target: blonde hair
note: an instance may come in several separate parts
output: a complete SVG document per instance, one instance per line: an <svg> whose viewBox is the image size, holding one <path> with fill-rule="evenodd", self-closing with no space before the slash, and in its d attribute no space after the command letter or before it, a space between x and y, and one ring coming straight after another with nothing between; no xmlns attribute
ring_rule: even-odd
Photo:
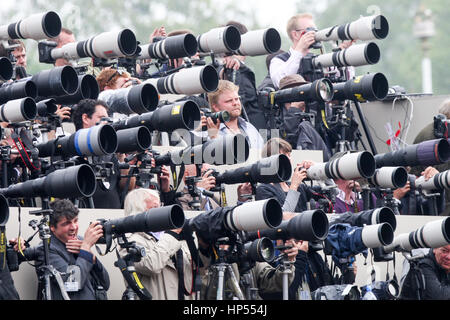
<svg viewBox="0 0 450 320"><path fill-rule="evenodd" d="M148 189L142 188L138 188L140 189L135 189L129 192L125 198L124 205L124 210L125 216L141 213L147 211L147 208L145 200L150 196L152 196L160 200L159 192L155 190Z"/></svg>
<svg viewBox="0 0 450 320"><path fill-rule="evenodd" d="M227 80L219 80L219 83L216 91L208 93L208 101L210 105L211 106L218 103L219 97L222 94L227 91L231 91L238 92L240 87L236 85L232 82Z"/></svg>
<svg viewBox="0 0 450 320"><path fill-rule="evenodd" d="M289 19L286 30L289 37L292 40L291 32L298 29L298 20L306 18L313 19L313 15L309 13L302 13L294 16Z"/></svg>

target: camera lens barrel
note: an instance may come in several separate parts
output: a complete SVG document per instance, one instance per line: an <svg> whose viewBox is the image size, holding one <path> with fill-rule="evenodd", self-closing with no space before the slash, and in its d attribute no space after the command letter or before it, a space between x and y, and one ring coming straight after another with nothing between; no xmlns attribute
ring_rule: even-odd
<svg viewBox="0 0 450 320"><path fill-rule="evenodd" d="M155 79L149 79L144 82L149 83L155 86L160 94L177 94L192 95L215 91L217 89L219 81L219 76L216 69L211 65L207 65L202 67L195 67L183 69L173 74L166 77Z"/></svg>
<svg viewBox="0 0 450 320"><path fill-rule="evenodd" d="M4 57L0 57L0 80L3 81L7 81L11 79L13 75L13 68L12 64L8 58Z"/></svg>
<svg viewBox="0 0 450 320"><path fill-rule="evenodd" d="M79 130L68 137L63 137L35 146L39 151L39 157L61 156L65 157L80 156L101 156L111 154L116 152L118 143L117 134L113 127L108 124L105 124Z"/></svg>
<svg viewBox="0 0 450 320"><path fill-rule="evenodd" d="M280 225L273 229L260 230L257 232L252 232L248 234L248 239L252 240L257 238L264 237L274 240L287 240L292 238L294 239L308 241L321 241L327 238L329 228L329 224L327 216L323 210L310 210L308 211L303 211L287 221L282 221Z"/></svg>
<svg viewBox="0 0 450 320"><path fill-rule="evenodd" d="M395 232L397 224L395 214L390 207L383 207L367 211L368 212L370 213L370 223L367 222L369 221L365 221L365 224L375 224L388 223L392 228ZM366 211L364 211L359 214L364 215Z"/></svg>
<svg viewBox="0 0 450 320"><path fill-rule="evenodd" d="M74 68L70 66L64 66L60 67L56 67L52 69L42 71L31 77L31 80L36 84L38 92L38 100L42 100L51 97L63 96L70 95L74 94L77 90L79 85L79 81L78 76Z"/></svg>
<svg viewBox="0 0 450 320"><path fill-rule="evenodd" d="M333 83L334 95L334 100L340 100L338 101L349 100L355 100L359 102L365 102L370 101L383 100L387 96L389 88L388 81L385 76L381 73L374 73L376 74L371 74L357 77L346 82L342 83Z"/></svg>
<svg viewBox="0 0 450 320"><path fill-rule="evenodd" d="M203 143L205 144L188 147L180 151L172 151L160 156L155 157L156 166L163 165L200 164L207 163L213 165L221 165L226 164L230 165L244 162L248 160L250 150L248 140L241 134L237 134L235 135L230 135L220 136L217 138Z"/></svg>
<svg viewBox="0 0 450 320"><path fill-rule="evenodd" d="M362 241L367 248L375 248L382 247L388 245L392 243L394 239L394 232L391 225L387 223L380 223L382 224L368 225L363 227L361 235Z"/></svg>
<svg viewBox="0 0 450 320"><path fill-rule="evenodd" d="M31 98L27 98L12 100L0 106L0 121L6 122L15 123L32 120L36 119L37 111L37 107L35 101Z"/></svg>
<svg viewBox="0 0 450 320"><path fill-rule="evenodd" d="M170 105L161 106L154 111L131 117L114 122L112 125L116 130L121 130L140 126L144 126L151 131L157 130L163 132L171 132L180 129L193 130L196 122L199 123L201 118L200 114L200 110L196 102L192 100L186 100Z"/></svg>
<svg viewBox="0 0 450 320"><path fill-rule="evenodd" d="M150 148L151 144L151 133L144 125L139 127L122 130L116 132L117 136L117 148L116 152L123 153L142 152Z"/></svg>
<svg viewBox="0 0 450 320"><path fill-rule="evenodd" d="M262 239L257 239L251 242L244 244L244 254L249 260L257 262L266 262L268 263L272 261L275 255L275 250L273 242L267 238L260 238Z"/></svg>
<svg viewBox="0 0 450 320"><path fill-rule="evenodd" d="M36 104L37 108L37 112L40 117L46 117L50 115L55 113L57 111L57 107L55 99L47 99L41 101Z"/></svg>
<svg viewBox="0 0 450 320"><path fill-rule="evenodd" d="M381 167L383 168L375 169L375 173L372 177L368 179L369 183L382 188L390 188L392 189L401 188L405 186L408 180L408 173L404 167Z"/></svg>
<svg viewBox="0 0 450 320"><path fill-rule="evenodd" d="M332 100L333 96L333 85L329 79L324 78L315 81L312 83L301 85L297 87L285 89L270 93L270 99L273 99L275 103L283 103L305 101L310 101L327 102Z"/></svg>
<svg viewBox="0 0 450 320"><path fill-rule="evenodd" d="M136 85L131 87L113 90L105 90L99 94L98 99L105 101L108 105L110 114L115 112L127 115L134 113L140 114L153 111L155 110L159 102L159 95L155 87L149 83L143 83L145 84Z"/></svg>
<svg viewBox="0 0 450 320"><path fill-rule="evenodd" d="M364 152L346 154L338 158L325 163L318 163L308 169L307 174L310 179L317 180L336 179L349 180L363 178L368 178L373 176L375 172L375 161L373 155L367 151L362 151Z"/></svg>
<svg viewBox="0 0 450 320"><path fill-rule="evenodd" d="M245 203L238 206L228 213L224 221L226 228L235 231L256 231L262 229L275 228L279 226L282 220L282 210L279 203L276 199L272 198L270 199Z"/></svg>
<svg viewBox="0 0 450 320"><path fill-rule="evenodd" d="M196 146L192 148L194 155L201 152L203 155L203 161L212 165L232 164L243 163L249 158L250 147L247 138L241 134L237 134L235 135L225 135L207 142L200 146Z"/></svg>
<svg viewBox="0 0 450 320"><path fill-rule="evenodd" d="M146 117L151 119L149 121L145 121L145 126L147 123L150 130L154 130L171 132L178 129L193 130L196 123L200 123L201 116L200 114L200 110L197 103L192 100L183 101L170 105L163 106L155 110L151 115L147 114L142 116L142 118Z"/></svg>
<svg viewBox="0 0 450 320"><path fill-rule="evenodd" d="M30 79L27 79L22 81L17 81L9 83L5 83L0 86L0 104L2 104L12 100L20 99L28 97L36 100L38 92L36 84Z"/></svg>
<svg viewBox="0 0 450 320"><path fill-rule="evenodd" d="M111 234L121 234L139 232L156 232L180 228L183 227L185 220L184 210L178 205L171 205L158 208L154 208L142 213L108 221L105 225L105 231Z"/></svg>
<svg viewBox="0 0 450 320"><path fill-rule="evenodd" d="M389 25L387 19L382 15L372 15L374 16L362 17L350 23L324 29L317 32L315 37L316 41L362 40L365 41L369 41L379 39L385 39L389 32Z"/></svg>
<svg viewBox="0 0 450 320"><path fill-rule="evenodd" d="M383 250L388 253L398 250L398 249L410 252L412 249L423 248L438 248L450 244L450 218L446 216L446 218L429 222L420 228L409 233L404 233L397 236L391 245L384 247Z"/></svg>
<svg viewBox="0 0 450 320"><path fill-rule="evenodd" d="M60 34L62 26L61 20L57 13L51 11L47 11L49 12L34 14L17 22L6 25L0 26L0 40L19 39L27 39L42 40L50 38L54 38Z"/></svg>
<svg viewBox="0 0 450 320"><path fill-rule="evenodd" d="M432 191L433 190L446 189L450 189L450 170L447 170L447 171L437 174L431 178L427 181L426 182L424 176L422 176L415 180L415 184L416 188L421 188L424 190Z"/></svg>
<svg viewBox="0 0 450 320"><path fill-rule="evenodd" d="M197 37L198 47L199 52L208 53L213 52L217 54L222 53L227 53L235 51L239 49L241 45L241 35L239 31L236 27L232 26L226 26L212 29L206 33L202 34Z"/></svg>
<svg viewBox="0 0 450 320"><path fill-rule="evenodd" d="M0 193L9 198L20 198L43 197L67 198L88 197L92 196L94 194L96 187L96 180L95 173L89 165L82 164L84 165L74 166L64 169L57 170L44 177L16 184L10 185L8 188L0 189Z"/></svg>
<svg viewBox="0 0 450 320"><path fill-rule="evenodd" d="M69 60L75 60L87 57L109 59L114 58L131 56L136 53L137 45L136 35L129 29L123 29L118 31L104 32L87 40L67 44L60 48L53 49L50 56L54 59L63 58Z"/></svg>
<svg viewBox="0 0 450 320"><path fill-rule="evenodd" d="M196 37L189 33L180 35L168 37L162 40L156 42L141 46L142 49L139 57L142 59L175 59L179 58L188 57L195 55L198 49L198 45Z"/></svg>
<svg viewBox="0 0 450 320"><path fill-rule="evenodd" d="M226 171L218 174L215 178L217 184L225 183L226 184L233 184L249 182L260 183L277 183L289 180L292 173L292 166L288 157L282 154L278 154L267 158L262 159L253 164L244 167Z"/></svg>
<svg viewBox="0 0 450 320"><path fill-rule="evenodd" d="M76 153L72 153L72 155L87 156L100 156L115 153L117 148L117 133L111 126L107 124L95 126L90 128L78 130L72 135L68 139L70 146Z"/></svg>
<svg viewBox="0 0 450 320"><path fill-rule="evenodd" d="M381 55L380 50L377 44L373 42L369 42L371 43L363 44L353 45L347 49L342 50L326 54L320 55L314 58L314 64L316 68L320 68L334 67L332 66L339 67L353 66L355 67L367 65L372 65L378 63Z"/></svg>
<svg viewBox="0 0 450 320"><path fill-rule="evenodd" d="M76 104L80 101L86 99L97 99L99 95L100 91L98 83L95 77L89 74L83 75L78 75L78 87L75 93L70 95L55 97L55 101L59 104L66 105Z"/></svg>
<svg viewBox="0 0 450 320"><path fill-rule="evenodd" d="M274 53L279 51L281 47L281 37L279 33L275 28L269 28L265 29L250 31L241 35L241 45L237 51L239 55L246 56L256 56L270 54Z"/></svg>
<svg viewBox="0 0 450 320"><path fill-rule="evenodd" d="M450 159L450 143L445 139L436 139L427 141L406 147L393 152L375 155L375 159L377 168L388 166L431 166L443 163Z"/></svg>

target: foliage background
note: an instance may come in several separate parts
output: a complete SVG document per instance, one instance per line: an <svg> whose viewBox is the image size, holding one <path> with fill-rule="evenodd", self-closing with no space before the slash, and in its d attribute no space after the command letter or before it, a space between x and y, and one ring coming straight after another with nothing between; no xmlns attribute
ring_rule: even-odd
<svg viewBox="0 0 450 320"><path fill-rule="evenodd" d="M180 28L187 28L192 30L194 34L200 34L229 20L234 20L244 23L250 30L275 26L274 24L263 22L260 18L262 12L271 13L275 16L277 12L291 8L287 6L288 1L250 2L254 6L243 5L242 0L224 0L220 1L204 0L95 0L19 0L13 3L8 0L1 0L0 19L4 24L14 22L30 14L50 10L56 11L60 15L64 26L74 31L77 40L83 40L102 32L126 27L132 29L141 43L147 43L149 34L157 27L163 25L169 31ZM435 94L449 94L450 79L447 75L450 53L447 49L450 39L450 7L445 0L402 0L392 1L352 0L343 2L338 0L291 0L297 12L312 12L316 18L316 23L319 29L352 21L359 17L379 13L387 17L390 25L390 32L388 38L377 42L382 52L381 62L374 66L358 68L358 73L371 72L382 72L387 76L391 85L401 85L410 93L421 92L421 53L420 41L413 36L414 16L421 3L433 11L433 17L437 34L432 38L430 55L433 66L433 88ZM52 66L38 63L37 46L34 40L27 40L29 73L34 73ZM255 70L258 85L267 73L264 57L249 57L247 63ZM282 36L283 49L288 50L290 43L285 33L285 20L278 29Z"/></svg>

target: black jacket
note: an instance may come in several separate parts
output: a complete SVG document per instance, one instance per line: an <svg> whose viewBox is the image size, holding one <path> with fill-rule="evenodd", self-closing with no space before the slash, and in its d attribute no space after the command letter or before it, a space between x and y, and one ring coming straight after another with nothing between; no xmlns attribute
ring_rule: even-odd
<svg viewBox="0 0 450 320"><path fill-rule="evenodd" d="M415 183L416 177L413 175L409 175L408 178L410 182L411 189L401 200L401 204L399 210L402 215L432 215L433 201L432 199L425 199L419 195L415 187ZM436 209L438 215L442 214L446 209L446 202L447 192L444 190L437 190L436 192L440 194L436 199Z"/></svg>
<svg viewBox="0 0 450 320"><path fill-rule="evenodd" d="M280 204L282 208L287 195L287 194L278 183L274 184L259 184L256 189L255 200L263 200L271 198L275 198ZM307 203L312 197L311 191L309 187L303 184L301 184L298 189L300 196L295 209L295 212L302 212L307 210Z"/></svg>
<svg viewBox="0 0 450 320"><path fill-rule="evenodd" d="M450 300L450 274L446 273L444 269L440 267L436 260L432 248L430 251L427 256L426 256L418 262L418 268L425 280L425 288L421 292L421 298L424 300ZM413 300L417 299L416 287L414 274L414 270L410 268L403 285L400 298L407 300Z"/></svg>

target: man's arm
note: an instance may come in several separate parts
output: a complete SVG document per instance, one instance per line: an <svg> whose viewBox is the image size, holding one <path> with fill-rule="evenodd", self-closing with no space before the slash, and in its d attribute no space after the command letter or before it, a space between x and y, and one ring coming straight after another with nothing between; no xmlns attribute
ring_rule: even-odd
<svg viewBox="0 0 450 320"><path fill-rule="evenodd" d="M288 60L284 62L284 61L276 57L272 59L269 68L269 72L272 82L278 91L280 81L284 76L296 74L298 71L300 62L303 56L299 51L291 50L291 54Z"/></svg>
<svg viewBox="0 0 450 320"><path fill-rule="evenodd" d="M145 248L146 256L141 259L141 261L134 264L137 272L148 276L160 273L172 261L171 259L181 247L181 242L179 241L173 236L165 232L161 237L158 242L146 239L139 235L133 235L131 238L132 241L136 241L136 244ZM120 254L126 254L127 251L121 250Z"/></svg>

